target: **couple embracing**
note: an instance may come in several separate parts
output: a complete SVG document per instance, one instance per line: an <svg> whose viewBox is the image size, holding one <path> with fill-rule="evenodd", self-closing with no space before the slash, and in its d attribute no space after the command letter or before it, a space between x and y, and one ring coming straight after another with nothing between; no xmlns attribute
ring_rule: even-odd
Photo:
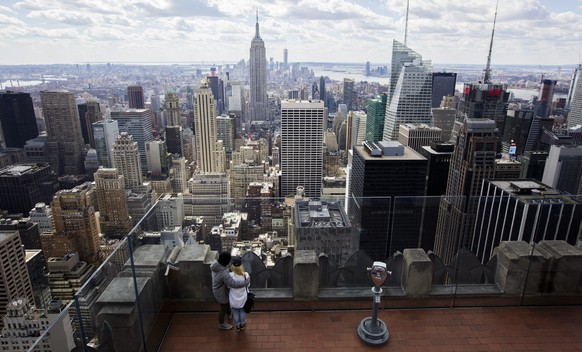
<svg viewBox="0 0 582 352"><path fill-rule="evenodd" d="M220 306L218 318L218 329L230 330L233 326L225 321L226 315L231 315L238 331L245 328L246 322L246 313L243 308L247 298L247 288L250 284L250 276L244 270L241 259L238 257L232 258L231 264L231 256L228 252L224 252L219 255L218 260L213 261L211 265L212 279L212 290L214 295ZM230 263L232 272L228 267Z"/></svg>

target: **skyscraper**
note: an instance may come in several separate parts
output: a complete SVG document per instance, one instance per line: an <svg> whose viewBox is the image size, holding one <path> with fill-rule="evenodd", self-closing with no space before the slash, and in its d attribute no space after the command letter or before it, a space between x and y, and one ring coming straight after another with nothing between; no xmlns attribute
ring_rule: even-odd
<svg viewBox="0 0 582 352"><path fill-rule="evenodd" d="M49 203L58 188L58 181L50 169L49 164L19 163L0 169L0 208L8 211L14 214L21 213L26 216L36 203L40 202Z"/></svg>
<svg viewBox="0 0 582 352"><path fill-rule="evenodd" d="M322 149L323 141L324 106L322 101L282 101L281 106L281 195L285 196L296 193L297 186L304 186L306 197L319 198L321 191L323 160L323 153Z"/></svg>
<svg viewBox="0 0 582 352"><path fill-rule="evenodd" d="M256 30L254 38L252 40L250 50L249 70L250 80L250 121L264 121L268 120L267 78L267 69L266 52L264 42L261 38L259 33L258 12L257 13Z"/></svg>
<svg viewBox="0 0 582 352"><path fill-rule="evenodd" d="M0 316L5 317L7 310L7 306L10 301L20 298L24 298L33 303L33 294L31 282L27 270L25 255L25 251L21 244L20 237L18 231L1 231L0 237Z"/></svg>
<svg viewBox="0 0 582 352"><path fill-rule="evenodd" d="M234 149L235 145L235 138L236 134L235 127L235 118L223 115L216 117L216 123L217 139L223 141L224 148L227 155L227 160L231 160L232 153Z"/></svg>
<svg viewBox="0 0 582 352"><path fill-rule="evenodd" d="M286 71L288 70L288 51L286 47L285 47L283 51L283 70Z"/></svg>
<svg viewBox="0 0 582 352"><path fill-rule="evenodd" d="M44 233L41 235L42 247L47 258L54 257L63 257L72 252L78 252L80 259L89 263L94 264L99 263L99 236L96 216L92 200L94 196L94 190L89 182L88 182L70 189L58 191L53 198L52 207L54 226L54 233Z"/></svg>
<svg viewBox="0 0 582 352"><path fill-rule="evenodd" d="M398 141L402 144L411 148L420 153L423 146L430 146L432 142L437 142L442 141L442 132L440 128L431 126L424 124L400 124Z"/></svg>
<svg viewBox="0 0 582 352"><path fill-rule="evenodd" d="M350 111L354 108L353 100L354 88L354 79L344 78L343 85L343 103L347 105L347 110Z"/></svg>
<svg viewBox="0 0 582 352"><path fill-rule="evenodd" d="M91 148L95 148L94 138L93 133L92 124L102 119L103 115L100 108L100 104L95 101L91 101L85 102L84 100L77 105L79 115L81 131L83 138L84 144L89 144Z"/></svg>
<svg viewBox="0 0 582 352"><path fill-rule="evenodd" d="M132 221L128 211L127 192L125 188L124 176L120 174L116 168L101 168L94 174L97 198L99 209L99 219L101 226L101 231L111 238L122 238L129 233L132 227Z"/></svg>
<svg viewBox="0 0 582 352"><path fill-rule="evenodd" d="M75 98L73 93L63 90L55 90L53 91L41 91L40 95L43 114L46 122L48 139L47 145L49 162L54 172L58 175L76 175L84 173L83 158L84 141L82 137L79 118Z"/></svg>
<svg viewBox="0 0 582 352"><path fill-rule="evenodd" d="M327 96L326 93L326 88L325 79L322 75L320 78L319 89L320 98L319 98L324 104L324 106L327 106L326 101Z"/></svg>
<svg viewBox="0 0 582 352"><path fill-rule="evenodd" d="M224 110L224 96L223 89L224 85L222 80L216 75L215 70L213 72L211 67L212 76L207 76L206 80L208 85L211 90L215 100L216 104L217 114L222 114Z"/></svg>
<svg viewBox="0 0 582 352"><path fill-rule="evenodd" d="M153 141L151 113L150 109L130 109L123 111L111 111L111 119L118 121L119 132L126 132L133 137L133 140L137 142L143 175L147 173L147 165L145 144L150 141Z"/></svg>
<svg viewBox="0 0 582 352"><path fill-rule="evenodd" d="M396 40L393 40L393 46L391 64L390 89L388 97L388 104L391 102L404 63L408 63L412 62L416 59L422 59L421 55L412 50L405 45Z"/></svg>
<svg viewBox="0 0 582 352"><path fill-rule="evenodd" d="M533 121L534 111L530 109L521 109L517 108L509 109L506 116L504 134L502 137L502 148L508 150L503 150L504 154L509 152L509 146L514 142L516 149L513 153L515 155L522 155L527 149L531 151L538 133L530 133Z"/></svg>
<svg viewBox="0 0 582 352"><path fill-rule="evenodd" d="M134 86L128 86L127 90L128 94L129 108L132 109L144 109L145 107L145 102L143 90L142 86L136 85L132 85Z"/></svg>
<svg viewBox="0 0 582 352"><path fill-rule="evenodd" d="M113 167L113 156L112 149L119 132L118 122L115 120L104 120L93 123L92 127L95 144L95 148L98 157L99 165L106 167L106 168Z"/></svg>
<svg viewBox="0 0 582 352"><path fill-rule="evenodd" d="M382 140L383 134L387 100L387 95L384 93L375 98L368 100L367 110L366 131L366 140L370 142L377 142Z"/></svg>
<svg viewBox="0 0 582 352"><path fill-rule="evenodd" d="M507 112L507 104L509 96L506 85L502 84L495 84L465 83L463 93L458 107L456 120L460 123L466 118L470 118L489 119L495 121L500 136L503 136L506 116Z"/></svg>
<svg viewBox="0 0 582 352"><path fill-rule="evenodd" d="M142 188L143 184L143 180L141 170L141 162L137 143L133 140L132 136L125 132L123 132L117 137L113 147L113 167L117 169L124 177L125 185L125 189L130 189L136 192Z"/></svg>
<svg viewBox="0 0 582 352"><path fill-rule="evenodd" d="M166 145L164 141L156 140L157 141L148 142L146 145L146 156L148 167L148 173L155 177L163 175L168 175L171 165L171 155L167 151Z"/></svg>
<svg viewBox="0 0 582 352"><path fill-rule="evenodd" d="M493 179L484 181L479 202L475 225L475 232L471 242L471 249L484 264L492 257L495 248L503 241L525 241L531 244L546 240L563 240L572 245L577 245L579 229L582 225L582 201L532 179L517 180ZM491 214L502 214L499 216L491 216Z"/></svg>
<svg viewBox="0 0 582 352"><path fill-rule="evenodd" d="M467 247L472 234L477 200L483 180L494 176L495 162L499 140L494 120L478 118L467 118L461 127L451 160L446 193L440 204L439 215L435 238L435 253L440 256L446 264L450 264L453 257L460 248Z"/></svg>
<svg viewBox="0 0 582 352"><path fill-rule="evenodd" d="M582 146L569 145L551 145L549 155L546 161L542 181L544 183L555 189L572 194L579 194L582 184Z"/></svg>
<svg viewBox="0 0 582 352"><path fill-rule="evenodd" d="M21 92L5 91L0 93L0 147L2 147L2 141L4 141L4 146L10 148L23 148L27 141L35 138L39 135L32 101L30 94Z"/></svg>
<svg viewBox="0 0 582 352"><path fill-rule="evenodd" d="M571 109L570 110L567 121L567 127L570 128L574 127L578 125L582 125L582 64L579 64L574 71L573 76L571 81L570 90L568 94L567 108Z"/></svg>
<svg viewBox="0 0 582 352"><path fill-rule="evenodd" d="M444 72L432 72L432 84L431 105L433 109L439 107L443 97L448 96L453 96L455 92L456 79L457 75L456 73Z"/></svg>
<svg viewBox="0 0 582 352"><path fill-rule="evenodd" d="M556 80L542 79L540 83L540 88L538 96L538 100L536 103L536 116L543 118L549 117L552 109L552 105L555 89L557 82Z"/></svg>
<svg viewBox="0 0 582 352"><path fill-rule="evenodd" d="M422 205L413 206L414 196L423 197L425 188L427 169L427 159L410 148L393 141L382 141L378 143L366 142L353 148L353 159L350 180L350 193L348 197L350 221L360 235L360 248L375 260L384 260L396 251L401 251L405 248L418 248L420 240L420 221L410 221L410 219L422 219Z"/></svg>
<svg viewBox="0 0 582 352"><path fill-rule="evenodd" d="M196 156L197 170L202 173L217 172L213 167L214 152L216 149L216 113L215 100L210 89L206 83L202 83L195 96L194 109L195 138Z"/></svg>
<svg viewBox="0 0 582 352"><path fill-rule="evenodd" d="M386 112L383 135L383 140L398 140L399 125L403 123L410 123L431 125L432 121L431 107L432 81L432 65L430 61L422 60L421 56L405 46L394 40L393 57L402 54L399 62L401 67L397 67L399 74L396 81L391 81L390 91L392 95L386 106ZM413 59L410 61L405 61L405 59ZM408 52L408 56L403 54Z"/></svg>
<svg viewBox="0 0 582 352"><path fill-rule="evenodd" d="M352 149L356 145L360 145L364 141L366 136L367 116L363 111L350 111L348 114L346 133L346 150Z"/></svg>
<svg viewBox="0 0 582 352"><path fill-rule="evenodd" d="M183 133L177 94L173 92L168 92L165 99L167 120L165 132L166 136L166 143L168 152L182 156L184 151L183 140Z"/></svg>

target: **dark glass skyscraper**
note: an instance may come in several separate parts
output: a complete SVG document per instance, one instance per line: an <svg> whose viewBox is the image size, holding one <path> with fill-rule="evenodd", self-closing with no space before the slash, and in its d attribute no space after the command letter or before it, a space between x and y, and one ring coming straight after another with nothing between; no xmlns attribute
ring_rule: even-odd
<svg viewBox="0 0 582 352"><path fill-rule="evenodd" d="M456 79L457 73L441 72L433 72L432 75L432 108L439 107L443 97L450 95L454 95L455 91Z"/></svg>
<svg viewBox="0 0 582 352"><path fill-rule="evenodd" d="M373 99L368 100L367 110L366 131L366 140L370 142L377 142L382 140L382 138L384 127L384 122L386 110L387 99L387 95L384 93Z"/></svg>
<svg viewBox="0 0 582 352"><path fill-rule="evenodd" d="M6 91L0 93L0 132L3 132L3 136L0 134L0 142L4 141L5 146L11 148L23 148L27 140L31 140L39 136L32 100L30 94L20 92Z"/></svg>
<svg viewBox="0 0 582 352"><path fill-rule="evenodd" d="M319 92L320 98L319 98L324 104L327 108L328 104L326 102L326 97L327 99L326 92L326 88L325 79L322 75L320 78L319 88Z"/></svg>
<svg viewBox="0 0 582 352"><path fill-rule="evenodd" d="M397 142L386 142L374 143L364 142L364 146L353 146L353 160L350 181L351 192L348 201L348 211L353 228L359 232L360 242L360 249L367 253L373 260L384 260L396 251L401 251L406 248L418 248L420 240L422 211L427 169L427 159L412 149ZM416 218L420 221L410 221Z"/></svg>

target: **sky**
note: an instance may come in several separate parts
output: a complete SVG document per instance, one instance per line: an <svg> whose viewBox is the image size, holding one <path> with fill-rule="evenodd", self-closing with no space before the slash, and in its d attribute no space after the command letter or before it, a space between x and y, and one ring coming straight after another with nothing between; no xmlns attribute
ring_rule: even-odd
<svg viewBox="0 0 582 352"><path fill-rule="evenodd" d="M249 57L249 47L255 31L255 14L258 9L261 36L265 42L267 57L282 62L284 47L288 49L290 62L343 62L385 64L390 62L393 39L404 41L406 0L0 0L0 64L38 64L102 62L175 62L179 63L206 62L213 64L232 63ZM493 49L492 64L562 65L579 63L582 46L582 0L500 0ZM410 0L408 35L407 45L435 64L485 64L488 53L496 0Z"/></svg>

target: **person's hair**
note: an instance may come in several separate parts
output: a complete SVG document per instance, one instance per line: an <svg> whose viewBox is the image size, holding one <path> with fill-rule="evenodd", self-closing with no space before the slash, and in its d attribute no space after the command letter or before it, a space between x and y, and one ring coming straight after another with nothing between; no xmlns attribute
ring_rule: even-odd
<svg viewBox="0 0 582 352"><path fill-rule="evenodd" d="M231 266L231 269L233 273L240 276L244 276L245 271L243 265L239 265L241 266Z"/></svg>
<svg viewBox="0 0 582 352"><path fill-rule="evenodd" d="M218 260L217 260L219 264L226 267L230 262L231 260L231 254L228 252L224 252L220 253Z"/></svg>

